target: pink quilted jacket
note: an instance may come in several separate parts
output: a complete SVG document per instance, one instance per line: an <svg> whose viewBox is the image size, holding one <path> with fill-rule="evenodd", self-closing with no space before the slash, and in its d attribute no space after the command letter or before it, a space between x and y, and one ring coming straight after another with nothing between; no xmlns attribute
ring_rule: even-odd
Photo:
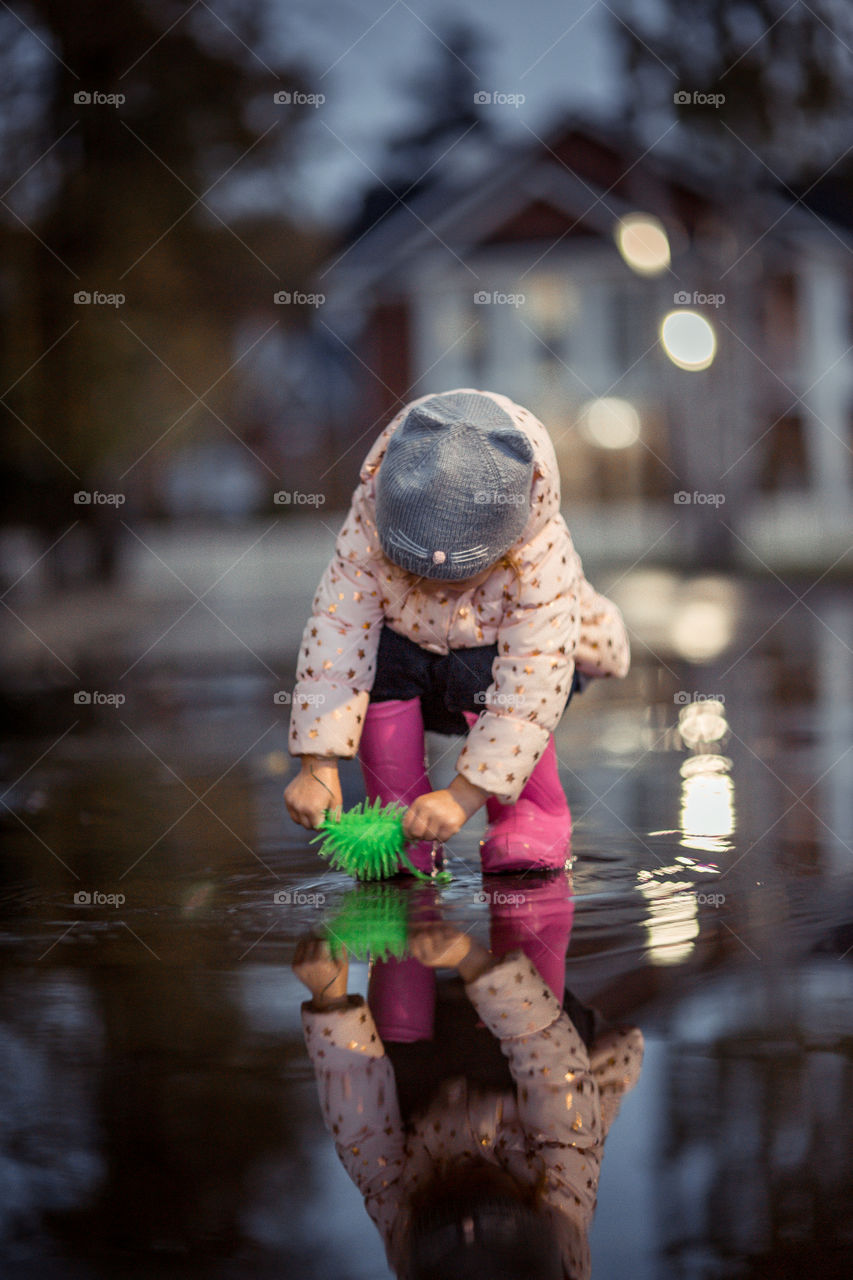
<svg viewBox="0 0 853 1280"><path fill-rule="evenodd" d="M590 1274L588 1234L594 1212L605 1140L625 1094L639 1080L644 1050L643 1035L637 1026L606 1030L587 1051L573 1023L526 956L515 950L465 988L479 1015L501 1045L516 1086L513 1091L477 1090L461 1076L445 1082L427 1109L406 1125L401 1118L394 1074L369 1008L359 996L350 996L346 1008L319 1012L303 1004L303 1025L308 1051L316 1074L323 1117L344 1167L363 1195L369 1216L382 1234L390 1264L397 1274L402 1270L411 1196L437 1173L460 1159L476 1157L505 1169L521 1186L538 1187L557 1236L568 1275L587 1280Z"/></svg>
<svg viewBox="0 0 853 1280"><path fill-rule="evenodd" d="M388 442L412 406L405 406L378 438L365 459L349 513L338 536L335 554L319 584L300 650L290 723L289 745L292 753L354 757L374 677L379 634L384 623L433 653L497 643L498 651L483 709L457 761L457 771L507 804L516 801L560 717L575 669L589 677L625 676L630 659L627 635L618 608L589 585L560 510L559 476L552 444L544 426L532 414L498 393L488 393L532 440L535 458L530 520L511 550L521 576L498 564L478 586L422 590L381 552L375 525L375 484Z"/></svg>

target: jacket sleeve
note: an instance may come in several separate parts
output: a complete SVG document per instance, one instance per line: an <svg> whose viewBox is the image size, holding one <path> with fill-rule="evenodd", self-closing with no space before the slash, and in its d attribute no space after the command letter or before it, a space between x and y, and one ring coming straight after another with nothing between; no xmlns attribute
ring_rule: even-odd
<svg viewBox="0 0 853 1280"><path fill-rule="evenodd" d="M595 1145L602 1140L598 1088L592 1074L587 1049L569 1017L529 959L519 950L514 950L465 988L468 995L487 1028L499 1039L518 1090L519 1114L526 1130L538 1143L556 1144L581 1150Z"/></svg>
<svg viewBox="0 0 853 1280"><path fill-rule="evenodd" d="M378 541L368 491L372 486L372 478L362 482L354 494L350 511L338 536L335 553L320 582L313 602L312 615L303 631L290 716L289 747L292 754L332 755L349 759L356 754L375 673L376 657L384 613L376 566Z"/></svg>
<svg viewBox="0 0 853 1280"><path fill-rule="evenodd" d="M580 632L582 570L563 520L552 518L524 548L519 584L507 588L510 597L497 633L498 652L492 667L493 682L484 695L485 707L469 735L457 762L457 770L471 782L496 795L503 803L513 803L520 794L561 717L572 682L574 670L573 656Z"/></svg>
<svg viewBox="0 0 853 1280"><path fill-rule="evenodd" d="M589 1051L590 1064L599 1089L603 1131L605 1136L618 1113L624 1094L633 1088L639 1079L644 1055L644 1040L641 1030L636 1026L610 1028L595 1040Z"/></svg>
<svg viewBox="0 0 853 1280"><path fill-rule="evenodd" d="M366 1210L383 1237L387 1248L402 1193L402 1179L405 1168L405 1140L394 1075L369 1009L360 996L351 996L346 1007L322 1012L314 1011L309 1001L301 1009L306 1044L316 1077L323 1121L335 1143L337 1154L348 1174L364 1197Z"/></svg>
<svg viewBox="0 0 853 1280"><path fill-rule="evenodd" d="M598 1088L583 1041L571 1021L528 958L515 950L465 988L483 1022L499 1040L517 1087L518 1114L531 1149L535 1151L544 1173L542 1196L551 1213L564 1257L573 1276L589 1276L588 1232L595 1206L600 1170L603 1137Z"/></svg>
<svg viewBox="0 0 853 1280"><path fill-rule="evenodd" d="M596 591L582 575L579 586L580 608L580 628L575 653L575 662L580 673L594 677L625 677L630 665L630 648L627 634L621 613L615 604Z"/></svg>

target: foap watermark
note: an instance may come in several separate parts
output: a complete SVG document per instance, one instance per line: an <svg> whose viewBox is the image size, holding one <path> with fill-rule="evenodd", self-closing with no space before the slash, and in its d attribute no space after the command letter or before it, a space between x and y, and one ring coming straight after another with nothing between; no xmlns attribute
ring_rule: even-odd
<svg viewBox="0 0 853 1280"><path fill-rule="evenodd" d="M99 491L81 491L75 492L73 499L75 505L113 506L118 507L122 506L126 500L126 495L122 493L107 493Z"/></svg>
<svg viewBox="0 0 853 1280"><path fill-rule="evenodd" d="M726 296L721 293L706 293L695 291L679 290L673 294L673 303L677 306L711 306L718 308L726 303Z"/></svg>
<svg viewBox="0 0 853 1280"><path fill-rule="evenodd" d="M273 102L277 105L285 105L308 106L316 108L322 106L326 101L326 96L322 93L307 93L300 91L281 90L273 92Z"/></svg>
<svg viewBox="0 0 853 1280"><path fill-rule="evenodd" d="M73 300L75 305L110 306L117 308L125 304L126 296L122 293L107 293L100 291L79 290L74 293Z"/></svg>
<svg viewBox="0 0 853 1280"><path fill-rule="evenodd" d="M125 895L121 893L107 893L96 890L91 891L79 890L74 893L73 900L75 906L111 906L117 908L122 906L126 901Z"/></svg>
<svg viewBox="0 0 853 1280"><path fill-rule="evenodd" d="M698 906L709 905L717 909L725 904L726 898L723 893L713 893L699 892L694 895Z"/></svg>
<svg viewBox="0 0 853 1280"><path fill-rule="evenodd" d="M476 491L473 496L474 503L481 505L523 505L529 500L526 494L499 491Z"/></svg>
<svg viewBox="0 0 853 1280"><path fill-rule="evenodd" d="M499 291L479 290L473 296L474 305L507 305L517 308L525 305L526 297L523 293L506 293Z"/></svg>
<svg viewBox="0 0 853 1280"><path fill-rule="evenodd" d="M691 91L681 90L673 93L673 103L677 106L695 105L700 106L710 106L717 109L725 103L726 98L724 93L711 93L695 90Z"/></svg>
<svg viewBox="0 0 853 1280"><path fill-rule="evenodd" d="M486 105L509 106L517 109L526 102L526 96L522 93L508 93L501 91L476 91L473 96L474 105Z"/></svg>
<svg viewBox="0 0 853 1280"><path fill-rule="evenodd" d="M120 693L108 693L97 690L76 690L73 696L74 705L90 705L118 707L123 706L126 701L125 695Z"/></svg>
<svg viewBox="0 0 853 1280"><path fill-rule="evenodd" d="M325 701L325 695L319 692L291 692L284 689L274 692L273 699L274 705L291 705L322 706Z"/></svg>
<svg viewBox="0 0 853 1280"><path fill-rule="evenodd" d="M718 507L725 503L726 499L724 494L718 493L678 491L673 494L674 505L705 505Z"/></svg>
<svg viewBox="0 0 853 1280"><path fill-rule="evenodd" d="M306 892L298 890L283 890L274 892L273 901L275 905L302 906L309 906L317 908L324 906L326 899L325 894L317 892Z"/></svg>
<svg viewBox="0 0 853 1280"><path fill-rule="evenodd" d="M523 706L525 701L523 694L509 692L495 691L489 695L488 691L481 690L475 693L473 700L480 705L515 708Z"/></svg>
<svg viewBox="0 0 853 1280"><path fill-rule="evenodd" d="M123 105L126 101L126 95L119 93L106 93L95 90L91 91L79 90L73 94L73 100L76 105L105 105L117 108Z"/></svg>
<svg viewBox="0 0 853 1280"><path fill-rule="evenodd" d="M677 690L673 696L673 701L676 705L683 706L694 703L715 702L725 704L725 696L719 693L709 694L700 693L695 691Z"/></svg>
<svg viewBox="0 0 853 1280"><path fill-rule="evenodd" d="M323 305L326 300L325 295L321 293L308 293L297 291L279 290L274 295L274 301L276 305L298 305L311 306L317 308Z"/></svg>
<svg viewBox="0 0 853 1280"><path fill-rule="evenodd" d="M324 504L326 500L325 494L319 493L307 493L296 490L289 491L284 490L274 493L274 505L310 505L319 506Z"/></svg>
<svg viewBox="0 0 853 1280"><path fill-rule="evenodd" d="M473 899L475 904L486 904L500 906L522 906L526 900L525 894L518 892L508 892L499 890L491 891L483 891L476 892Z"/></svg>

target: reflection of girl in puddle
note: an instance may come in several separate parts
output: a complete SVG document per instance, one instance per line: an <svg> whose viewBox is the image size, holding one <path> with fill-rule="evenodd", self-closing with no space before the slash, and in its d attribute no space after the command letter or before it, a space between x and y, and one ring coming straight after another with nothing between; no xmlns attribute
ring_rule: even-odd
<svg viewBox="0 0 853 1280"><path fill-rule="evenodd" d="M306 1043L316 1073L323 1116L345 1168L363 1194L368 1212L383 1237L391 1267L404 1280L482 1276L494 1280L588 1277L590 1269L587 1235L594 1209L604 1140L624 1094L639 1078L643 1039L637 1028L603 1031L600 1018L567 993L562 1007L530 958L517 948L499 957L453 926L434 921L413 926L410 942L413 959L430 969L453 967L462 981L468 1022L458 1007L449 1024L437 1025L433 1040L387 1047L395 1056L393 1066L370 1009L360 997L347 994L347 960L334 961L325 942L304 938L297 950L293 969L314 996L302 1009ZM462 1075L435 1071L436 1057L458 1058L460 1049L471 1065ZM504 1077L485 1049L500 1044ZM417 1058L423 1053L424 1072L417 1074Z"/></svg>

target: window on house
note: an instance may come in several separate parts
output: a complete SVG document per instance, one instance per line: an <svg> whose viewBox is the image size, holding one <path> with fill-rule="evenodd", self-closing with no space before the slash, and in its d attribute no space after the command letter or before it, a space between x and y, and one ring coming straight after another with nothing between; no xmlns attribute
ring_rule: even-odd
<svg viewBox="0 0 853 1280"><path fill-rule="evenodd" d="M570 365L572 352L572 331L580 316L580 295L577 286L562 273L552 273L533 276L520 283L516 293L524 295L522 318L533 332L534 360L537 364Z"/></svg>
<svg viewBox="0 0 853 1280"><path fill-rule="evenodd" d="M807 487L808 467L802 418L797 413L779 418L764 438L761 469L759 477L760 488L765 492L800 491Z"/></svg>
<svg viewBox="0 0 853 1280"><path fill-rule="evenodd" d="M624 373L639 360L654 341L656 336L656 330L650 315L648 285L642 281L626 280L609 282L606 287L606 328L614 372L620 375Z"/></svg>

